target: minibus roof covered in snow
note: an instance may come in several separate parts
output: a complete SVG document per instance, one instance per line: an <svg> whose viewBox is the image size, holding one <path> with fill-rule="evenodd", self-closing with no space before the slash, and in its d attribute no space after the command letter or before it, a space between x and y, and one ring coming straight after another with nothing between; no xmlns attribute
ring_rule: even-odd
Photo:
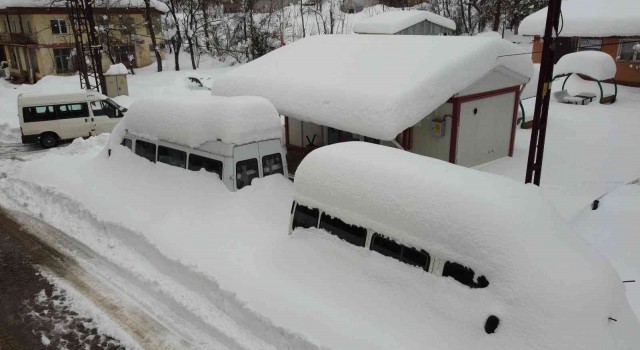
<svg viewBox="0 0 640 350"><path fill-rule="evenodd" d="M27 106L31 106L47 104L54 104L69 103L81 101L92 101L103 100L107 98L107 96L92 90L80 90L76 92L50 94L52 93L30 92L22 93L18 95L18 107Z"/></svg>
<svg viewBox="0 0 640 350"><path fill-rule="evenodd" d="M161 140L196 148L208 150L217 140L227 144L241 144L270 139L278 139L282 137L283 133L279 115L273 105L264 98L247 96L239 97L228 97L208 96L200 97L152 98L135 101L130 107L125 117L119 124L117 129L154 141Z"/></svg>

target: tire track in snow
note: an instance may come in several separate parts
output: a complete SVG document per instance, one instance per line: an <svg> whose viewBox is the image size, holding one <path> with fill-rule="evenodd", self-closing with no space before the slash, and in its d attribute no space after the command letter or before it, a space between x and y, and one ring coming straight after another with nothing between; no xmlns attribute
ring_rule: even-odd
<svg viewBox="0 0 640 350"><path fill-rule="evenodd" d="M4 179L0 185L5 188L5 194L16 209L38 217L56 227L57 231L53 236L57 246L72 247L71 251L94 266L91 271L96 274L111 271L102 277L108 281L114 277L131 285L125 291L160 322L177 334L191 347L200 348L225 347L233 349L314 349L318 348L296 333L274 325L270 321L247 308L230 292L221 289L215 280L165 256L142 235L119 224L100 220L87 210L78 202L52 189L20 180ZM213 338L219 342L216 347L208 338ZM123 256L130 257L127 261L118 260Z"/></svg>

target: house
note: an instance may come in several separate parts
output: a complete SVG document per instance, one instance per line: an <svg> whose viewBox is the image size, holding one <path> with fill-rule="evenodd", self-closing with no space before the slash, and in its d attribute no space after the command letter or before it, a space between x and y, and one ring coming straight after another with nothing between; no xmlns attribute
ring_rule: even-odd
<svg viewBox="0 0 640 350"><path fill-rule="evenodd" d="M353 31L358 34L376 34L399 35L447 35L454 34L456 29L455 21L428 11L416 10L407 10L405 11L388 11L366 19L354 24Z"/></svg>
<svg viewBox="0 0 640 350"><path fill-rule="evenodd" d="M294 169L307 153L318 147L339 142L355 140L382 144L466 166L473 166L512 154L520 87L529 81L533 68L530 57L518 46L498 38L442 36L327 35L308 37L276 50L256 60L239 67L218 78L211 89L214 95L236 96L247 95L261 96L270 100L284 117L289 169Z"/></svg>
<svg viewBox="0 0 640 350"><path fill-rule="evenodd" d="M564 54L580 51L593 50L605 52L614 58L618 69L615 77L616 83L632 86L640 86L640 51L633 48L640 43L640 1L634 0L564 0L562 4L562 14L561 29L558 34L557 44L558 50L555 57L556 63ZM523 19L519 29L519 34L534 37L532 58L535 64L541 61L542 42L547 12L545 8Z"/></svg>
<svg viewBox="0 0 640 350"><path fill-rule="evenodd" d="M12 77L18 80L34 82L46 75L61 75L74 74L76 52L74 38L67 8L63 4L50 6L50 2L20 1L0 0L0 61L8 61ZM111 63L123 63L136 67L147 66L156 60L151 45L151 40L146 26L144 2L140 0L133 0L129 2L112 2L109 7L95 6L94 13L98 39L103 47L103 70L107 70ZM161 16L167 7L158 1L152 1L152 18L158 46L165 47L161 36Z"/></svg>

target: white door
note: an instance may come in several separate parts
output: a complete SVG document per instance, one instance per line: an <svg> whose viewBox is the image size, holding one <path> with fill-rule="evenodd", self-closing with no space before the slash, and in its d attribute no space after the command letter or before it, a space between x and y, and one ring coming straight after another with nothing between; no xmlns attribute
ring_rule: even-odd
<svg viewBox="0 0 640 350"><path fill-rule="evenodd" d="M93 129L87 104L88 103L73 103L55 106L61 135L60 134L61 139L72 139L80 137L87 137L91 135Z"/></svg>
<svg viewBox="0 0 640 350"><path fill-rule="evenodd" d="M251 184L251 183L254 178L261 177L261 169L259 161L259 150L257 142L234 147L233 157L234 163L234 180L235 178L234 188L238 190Z"/></svg>
<svg viewBox="0 0 640 350"><path fill-rule="evenodd" d="M92 121L95 134L108 133L112 131L115 126L121 119L122 114L114 107L104 101L94 101L90 103L92 114Z"/></svg>

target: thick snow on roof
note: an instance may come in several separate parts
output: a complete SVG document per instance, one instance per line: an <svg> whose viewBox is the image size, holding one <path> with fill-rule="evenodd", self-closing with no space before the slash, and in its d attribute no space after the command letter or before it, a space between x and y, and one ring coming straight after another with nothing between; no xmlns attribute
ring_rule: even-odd
<svg viewBox="0 0 640 350"><path fill-rule="evenodd" d="M57 0L0 0L0 10L9 7L65 7L67 2L68 1ZM144 8L145 6L144 0L98 0L93 4L94 8L102 8L107 7L118 8L126 8L130 7L139 8ZM168 12L168 6L159 0L151 0L150 3L151 7L161 12Z"/></svg>
<svg viewBox="0 0 640 350"><path fill-rule="evenodd" d="M640 1L636 0L562 0L562 29L558 36L565 37L584 36L597 37L620 36L631 36L640 35ZM523 20L519 28L519 34L543 36L547 14L547 7L530 15Z"/></svg>
<svg viewBox="0 0 640 350"><path fill-rule="evenodd" d="M283 115L385 140L393 139L402 131L418 122L454 95L478 80L494 69L501 66L518 73L523 77L513 85L526 83L532 72L531 58L527 55L498 57L502 55L525 53L523 49L502 39L477 37L423 36L324 35L308 37L274 51L256 60L239 67L220 77L213 83L212 94L231 96L253 95L267 97Z"/></svg>
<svg viewBox="0 0 640 350"><path fill-rule="evenodd" d="M104 74L105 76L114 75L127 75L129 72L125 65L121 63L116 63L118 64L112 64L109 68Z"/></svg>
<svg viewBox="0 0 640 350"><path fill-rule="evenodd" d="M353 29L354 33L373 34L394 34L409 27L426 20L432 23L454 30L456 29L456 25L454 21L450 19L428 11L416 10L409 10L405 11L388 11L366 19L354 24Z"/></svg>
<svg viewBox="0 0 640 350"><path fill-rule="evenodd" d="M640 326L630 311L620 278L609 264L584 241L568 228L567 224L543 197L539 189L504 178L388 147L359 142L349 142L322 147L310 153L297 170L294 186L294 200L311 207L319 208L332 216L337 216L347 223L362 226L391 237L402 243L423 249L436 256L461 263L486 276L490 284L485 292L495 296L495 305L485 312L495 312L501 319L502 331L493 348L525 348L519 345L522 339L531 339L530 334L545 335L536 339L533 348L614 348L621 345L616 324L607 320L623 314L632 329ZM468 297L478 296L485 291L472 290ZM441 295L429 294L429 298L437 298ZM637 346L629 343L621 348ZM295 230L293 236L304 230ZM572 343L578 339L581 345Z"/></svg>
<svg viewBox="0 0 640 350"><path fill-rule="evenodd" d="M258 97L221 97L211 96L207 98L197 97L163 98L147 98L135 101L131 106L123 119L113 131L111 143L119 144L125 131L153 140L160 140L177 143L191 147L196 147L210 141L218 140L231 144L242 144L262 140L282 137L282 128L279 115L273 106L266 99Z"/></svg>
<svg viewBox="0 0 640 350"><path fill-rule="evenodd" d="M605 80L612 79L615 77L617 69L615 61L609 54L599 51L582 51L565 55L558 61L554 67L554 75L560 75L572 73L577 73L585 75L597 80Z"/></svg>

